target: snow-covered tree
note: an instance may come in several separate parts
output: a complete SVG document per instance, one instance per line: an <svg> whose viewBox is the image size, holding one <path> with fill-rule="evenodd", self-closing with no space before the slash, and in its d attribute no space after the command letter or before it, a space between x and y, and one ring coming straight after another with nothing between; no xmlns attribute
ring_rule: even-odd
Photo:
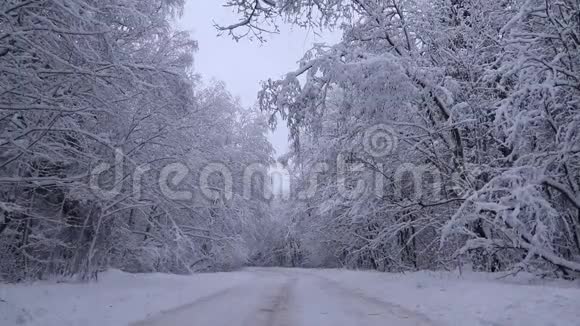
<svg viewBox="0 0 580 326"><path fill-rule="evenodd" d="M263 118L243 109L222 85L203 87L191 70L196 43L186 33L172 28L172 19L181 12L184 2L180 0L51 0L31 1L10 0L0 3L0 213L0 279L13 280L44 277L49 274L76 275L85 279L110 266L132 271L188 272L203 269L220 269L240 265L245 260L243 232L248 225L239 216L249 218L262 199L240 197L236 205L207 201L200 195L199 174L207 164L225 160L233 170L247 162L268 164L271 151L265 140L264 129L252 129L249 125L265 125ZM191 191L195 197L167 196L169 190L173 193ZM172 189L172 181L185 171L178 189Z"/></svg>
<svg viewBox="0 0 580 326"><path fill-rule="evenodd" d="M316 192L303 203L301 216L312 232L328 241L327 254L348 266L384 269L451 268L457 255L465 255L478 268L494 271L534 269L574 278L579 271L578 220L579 183L578 158L579 52L579 4L575 1L512 0L508 1L335 0L321 1L287 0L275 1L246 0L225 2L239 9L240 22L219 28L237 38L247 33L259 35L282 19L299 25L324 28L342 26L343 40L335 45L317 45L305 55L298 68L282 79L265 81L259 97L261 108L287 120L294 146L291 160L306 186L309 175L317 173L316 164L322 162L330 165ZM365 147L367 134L378 129L388 133L391 148L379 155ZM376 174L382 175L381 191L366 191L356 197L344 198L339 187L354 189L357 182L375 183ZM339 157L362 168L342 176L337 161Z"/></svg>

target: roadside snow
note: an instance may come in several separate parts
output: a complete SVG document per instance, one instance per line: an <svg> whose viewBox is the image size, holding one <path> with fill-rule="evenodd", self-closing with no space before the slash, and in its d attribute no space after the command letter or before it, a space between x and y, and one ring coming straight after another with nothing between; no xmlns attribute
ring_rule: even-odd
<svg viewBox="0 0 580 326"><path fill-rule="evenodd" d="M492 274L468 272L463 274L443 272L421 272L402 274L332 270L317 270L315 274L338 283L342 286L381 300L424 314L441 325L454 326L576 326L580 325L580 284L564 281L544 281L525 274L499 279L497 274Z"/></svg>
<svg viewBox="0 0 580 326"><path fill-rule="evenodd" d="M249 281L253 278L252 274L244 272L232 273L199 274L192 276L183 276L160 274L130 274L117 271L109 271L99 275L99 282L86 284L71 283L40 282L24 285L12 285L0 284L0 325L5 326L21 325L40 326L120 326L144 319L157 313L189 303L198 299Z"/></svg>

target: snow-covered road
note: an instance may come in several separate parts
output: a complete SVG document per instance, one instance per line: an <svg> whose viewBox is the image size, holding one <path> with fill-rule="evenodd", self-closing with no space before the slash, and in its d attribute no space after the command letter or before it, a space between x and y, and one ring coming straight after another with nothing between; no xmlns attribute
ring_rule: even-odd
<svg viewBox="0 0 580 326"><path fill-rule="evenodd" d="M302 270L254 269L252 278L243 283L204 297L187 304L134 324L136 326L190 326L201 325L224 326L318 326L330 325L335 326L372 326L397 325L401 326L420 325L436 325L426 317L416 312L408 310L388 302L368 297L361 293L343 287L338 283L318 275Z"/></svg>
<svg viewBox="0 0 580 326"><path fill-rule="evenodd" d="M0 284L0 325L13 326L181 326L265 326L326 325L341 326L378 325L385 326L432 325L447 326L580 326L580 283L541 279L529 274L501 277L497 274L470 272L418 272L401 274L339 270L264 268L250 268L228 273L206 273L190 275L148 274L131 274L113 270L102 273L98 282L80 283L69 280L50 280L26 284Z"/></svg>

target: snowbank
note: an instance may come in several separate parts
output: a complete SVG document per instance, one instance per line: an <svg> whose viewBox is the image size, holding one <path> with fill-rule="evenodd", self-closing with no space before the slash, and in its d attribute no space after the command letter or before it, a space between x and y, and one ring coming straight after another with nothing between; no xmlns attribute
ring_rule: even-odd
<svg viewBox="0 0 580 326"><path fill-rule="evenodd" d="M183 276L160 274L130 274L117 271L110 271L99 275L99 282L86 284L72 283L39 282L26 285L12 285L0 284L0 325L5 326L21 325L40 326L120 326L144 319L159 312L177 307L248 281L252 279L252 274L244 272L230 273L200 274L192 276Z"/></svg>
<svg viewBox="0 0 580 326"><path fill-rule="evenodd" d="M540 280L532 276L524 274L498 279L498 274L475 273L471 272L462 274L442 272L421 272L402 274L395 274L371 272L327 270L323 271L317 270L315 274L338 283L342 286L380 300L398 305L404 308L422 313L440 325L455 326L580 326L580 284L571 282Z"/></svg>

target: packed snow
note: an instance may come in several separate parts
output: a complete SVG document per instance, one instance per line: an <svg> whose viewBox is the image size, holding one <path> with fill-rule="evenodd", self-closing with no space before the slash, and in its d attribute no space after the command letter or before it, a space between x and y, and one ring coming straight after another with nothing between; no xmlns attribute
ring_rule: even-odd
<svg viewBox="0 0 580 326"><path fill-rule="evenodd" d="M526 274L499 279L497 274L474 273L423 272L400 274L339 270L276 269L248 269L236 272L180 276L160 274L129 274L118 271L111 271L101 274L98 282L86 284L70 282L40 282L32 284L4 285L0 288L0 325L54 326L71 325L95 326L106 325L197 325L313 325L348 325L356 324L377 325L387 322L399 325L471 325L574 326L580 321L580 285L571 282L541 280Z"/></svg>

